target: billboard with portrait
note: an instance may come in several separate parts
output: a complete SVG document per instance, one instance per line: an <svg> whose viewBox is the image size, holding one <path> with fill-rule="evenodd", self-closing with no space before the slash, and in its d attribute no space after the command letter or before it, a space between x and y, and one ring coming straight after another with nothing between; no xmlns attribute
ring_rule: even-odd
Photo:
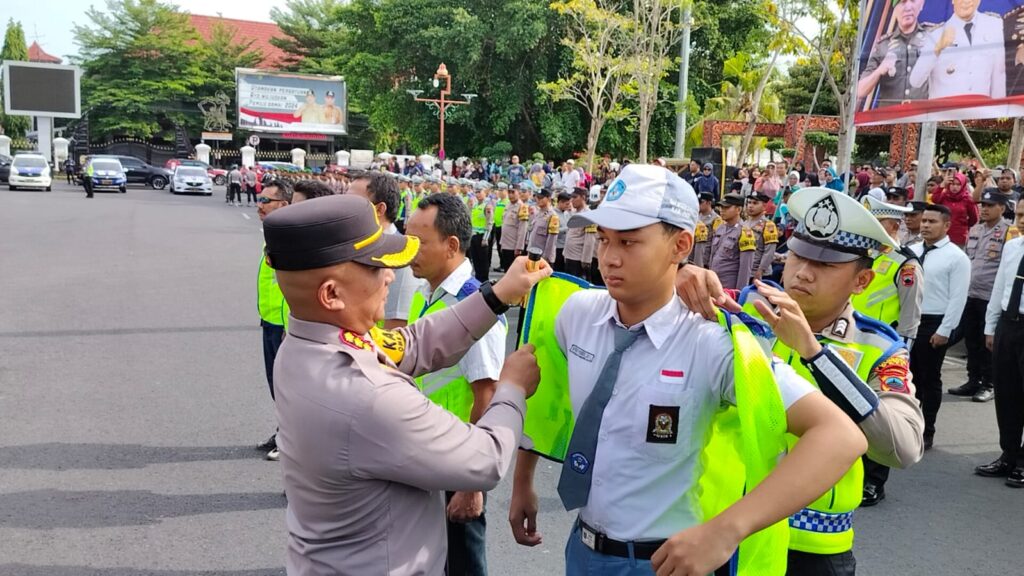
<svg viewBox="0 0 1024 576"><path fill-rule="evenodd" d="M858 103L854 122L858 125L1014 117L1024 115L1024 0L862 0L862 9L866 15L866 25L859 51L860 71L856 86Z"/></svg>
<svg viewBox="0 0 1024 576"><path fill-rule="evenodd" d="M286 73L249 69L236 69L237 100L238 106L238 128L242 130L265 132L340 135L347 135L347 106L346 87L343 77Z"/></svg>

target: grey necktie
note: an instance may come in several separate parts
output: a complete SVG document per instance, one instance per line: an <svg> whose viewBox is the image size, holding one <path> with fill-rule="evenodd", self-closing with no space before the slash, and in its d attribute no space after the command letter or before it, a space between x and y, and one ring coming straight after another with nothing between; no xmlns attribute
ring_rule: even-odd
<svg viewBox="0 0 1024 576"><path fill-rule="evenodd" d="M613 353L606 359L593 390L584 402L569 442L557 489L564 506L569 511L585 506L588 502L599 431L605 408L611 397L618 374L623 352L630 347L643 330L630 331L615 324L614 340L615 344Z"/></svg>
<svg viewBox="0 0 1024 576"><path fill-rule="evenodd" d="M969 44L973 44L972 39L972 34L973 23L965 23L964 30L968 40Z"/></svg>

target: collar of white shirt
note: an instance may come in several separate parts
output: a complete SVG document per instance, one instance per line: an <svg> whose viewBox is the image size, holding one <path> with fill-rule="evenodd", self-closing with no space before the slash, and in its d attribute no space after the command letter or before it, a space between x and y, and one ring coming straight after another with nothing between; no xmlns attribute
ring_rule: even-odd
<svg viewBox="0 0 1024 576"><path fill-rule="evenodd" d="M659 350L665 342L677 327L677 319L685 312L678 298L673 294L669 301L663 306L638 324L628 328L632 329L642 325L655 348ZM603 325L611 320L622 327L626 327L621 321L618 314L617 303L613 298L608 298L605 310L599 316L593 326L598 327Z"/></svg>
<svg viewBox="0 0 1024 576"><path fill-rule="evenodd" d="M942 247L950 243L950 239L947 235L932 245L934 250ZM921 246L926 246L923 242Z"/></svg>
<svg viewBox="0 0 1024 576"><path fill-rule="evenodd" d="M429 302L432 303L441 298L444 292L456 297L463 286L473 275L472 265L468 259L465 259L440 285L433 293L429 293L430 288L429 283L424 282L422 290L425 296L430 296Z"/></svg>

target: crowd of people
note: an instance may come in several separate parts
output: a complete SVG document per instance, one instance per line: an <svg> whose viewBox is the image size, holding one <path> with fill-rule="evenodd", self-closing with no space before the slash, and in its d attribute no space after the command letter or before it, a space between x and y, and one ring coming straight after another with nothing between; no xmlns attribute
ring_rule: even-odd
<svg viewBox="0 0 1024 576"><path fill-rule="evenodd" d="M932 447L943 393L942 366L947 349L962 338L968 351L968 379L947 393L996 403L1002 455L974 471L1024 488L1024 369L1019 354L1024 273L1024 211L1013 169L971 172L943 165L923 193L914 193L914 173L863 165L854 174L838 176L826 160L815 175L798 162L742 167L723 184L711 164L690 163L677 174L663 166L602 161L594 176L568 162L525 166L514 156L509 163L467 162L449 174L387 159L364 171L262 177L256 201L267 241L257 286L267 378L280 429L259 447L283 464L289 508L288 574L314 574L321 565L343 573L486 574L486 492L506 473L525 426L533 431L533 450L518 450L509 518L516 541L529 547L540 543L533 476L538 454L564 462L557 490L566 510L580 510L566 549L566 574L728 574L855 574L852 513L883 501L890 469L911 467ZM731 417L758 431L762 460L713 420ZM528 408L524 399L551 387L563 387L565 407ZM771 553L772 524L788 516L788 553ZM504 314L544 278L515 330ZM511 330L531 332L530 344L507 356L504 343ZM737 545L757 538L762 552L736 556ZM705 505L710 493L721 507Z"/></svg>

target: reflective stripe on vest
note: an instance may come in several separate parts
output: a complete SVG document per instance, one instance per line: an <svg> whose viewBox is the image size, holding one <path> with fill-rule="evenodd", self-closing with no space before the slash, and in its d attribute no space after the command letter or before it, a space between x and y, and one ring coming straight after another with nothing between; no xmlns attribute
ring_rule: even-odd
<svg viewBox="0 0 1024 576"><path fill-rule="evenodd" d="M275 272L267 263L265 257L260 259L257 287L257 300L258 310L261 320L274 325L287 326L288 308L276 279Z"/></svg>
<svg viewBox="0 0 1024 576"><path fill-rule="evenodd" d="M824 555L843 553L852 549L854 538L852 522L853 511L859 507L863 493L863 463L859 458L833 488L789 519L790 529L789 549L803 552ZM870 379L873 368L893 353L893 348L883 350L875 346L856 343L835 341L819 336L819 342L829 344L853 369L866 382ZM800 356L780 341L776 340L771 351L791 366L802 377L817 387L813 376L803 363ZM748 301L749 287L742 291L739 300L745 312L760 318L752 300ZM796 444L797 437L787 434L787 440L790 447Z"/></svg>
<svg viewBox="0 0 1024 576"><path fill-rule="evenodd" d="M694 486L704 519L712 518L733 504L769 474L786 448L786 416L767 356L746 324L735 317L720 314L719 321L732 335L735 358L734 371L736 406L718 412L713 419L707 441L699 457L701 474ZM599 289L578 278L559 272L534 287L525 310L523 331L519 344L532 343L541 372L541 382L535 395L528 399L524 433L534 441L534 451L547 458L560 461L564 459L574 423L568 380L568 363L555 334L555 320L566 300L575 292L586 289ZM789 530L783 520L745 539L730 562L732 574L747 576L781 576L785 573Z"/></svg>
<svg viewBox="0 0 1024 576"><path fill-rule="evenodd" d="M900 306L899 295L895 282L900 269L907 260L897 253L893 255L883 254L876 259L873 265L875 276L867 288L861 294L854 294L851 298L851 302L856 310L867 317L876 319L890 326L895 326L899 319L900 313Z"/></svg>

